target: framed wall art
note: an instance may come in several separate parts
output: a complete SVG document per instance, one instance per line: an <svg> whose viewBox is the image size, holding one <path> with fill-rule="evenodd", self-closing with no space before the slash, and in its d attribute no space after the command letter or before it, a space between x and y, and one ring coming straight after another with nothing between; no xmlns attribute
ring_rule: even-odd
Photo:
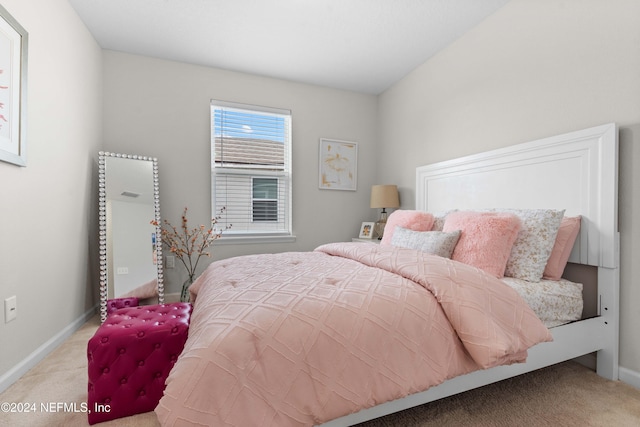
<svg viewBox="0 0 640 427"><path fill-rule="evenodd" d="M26 93L28 32L0 5L0 160L20 166L26 166Z"/></svg>
<svg viewBox="0 0 640 427"><path fill-rule="evenodd" d="M320 189L345 190L355 191L357 188L357 166L358 144L354 142L321 138L319 146L319 185Z"/></svg>

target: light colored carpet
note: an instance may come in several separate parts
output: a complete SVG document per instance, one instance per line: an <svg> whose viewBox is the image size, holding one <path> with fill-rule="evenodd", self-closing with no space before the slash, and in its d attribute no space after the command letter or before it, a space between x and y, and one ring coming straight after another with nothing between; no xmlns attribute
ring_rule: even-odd
<svg viewBox="0 0 640 427"><path fill-rule="evenodd" d="M640 391L623 383L605 380L577 363L567 362L534 372L362 424L359 427L397 427L474 426L491 427L496 426L569 426L608 426L624 427L640 426ZM36 411L28 413L0 413L0 426L88 426L86 413L61 410L55 412L42 411L41 404L54 409L59 402L72 410L74 402L79 411L87 399L86 344L100 324L97 315L17 382L0 395L0 402L28 403L36 405ZM154 427L159 425L154 412L98 424L102 427Z"/></svg>

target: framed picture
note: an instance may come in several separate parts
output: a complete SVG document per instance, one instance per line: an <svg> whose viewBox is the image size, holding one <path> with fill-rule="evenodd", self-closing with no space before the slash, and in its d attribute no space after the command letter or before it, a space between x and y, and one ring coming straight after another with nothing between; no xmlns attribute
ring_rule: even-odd
<svg viewBox="0 0 640 427"><path fill-rule="evenodd" d="M0 5L0 160L20 166L26 166L26 143L25 139L26 127L26 91L28 35L24 28Z"/></svg>
<svg viewBox="0 0 640 427"><path fill-rule="evenodd" d="M319 189L344 190L355 191L357 187L357 161L358 147L356 142L352 142L321 138L319 146Z"/></svg>
<svg viewBox="0 0 640 427"><path fill-rule="evenodd" d="M374 227L375 223L373 222L362 222L360 229L359 236L359 238L364 239L372 239L373 237L374 231Z"/></svg>

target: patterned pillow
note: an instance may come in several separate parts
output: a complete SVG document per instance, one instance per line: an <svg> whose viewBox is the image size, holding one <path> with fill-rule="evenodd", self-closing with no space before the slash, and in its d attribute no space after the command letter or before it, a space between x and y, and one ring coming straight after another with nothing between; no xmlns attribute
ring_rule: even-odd
<svg viewBox="0 0 640 427"><path fill-rule="evenodd" d="M504 212L482 212L461 211L448 214L443 228L444 232L461 230L461 235L452 255L452 259L479 268L500 279L504 276L505 267L515 240L520 229L521 221L516 215Z"/></svg>
<svg viewBox="0 0 640 427"><path fill-rule="evenodd" d="M543 276L544 270L553 248L560 225L564 215L564 210L538 209L500 209L500 211L515 214L521 219L522 225L512 249L504 275L537 283Z"/></svg>
<svg viewBox="0 0 640 427"><path fill-rule="evenodd" d="M391 242L392 245L400 247L419 250L428 253L440 256L441 257L450 258L461 234L460 229L452 232L431 231L423 232L415 231L396 226Z"/></svg>
<svg viewBox="0 0 640 427"><path fill-rule="evenodd" d="M414 210L396 210L389 215L385 226L381 243L383 245L390 245L394 231L397 225L415 231L429 231L432 227L434 219L432 213Z"/></svg>
<svg viewBox="0 0 640 427"><path fill-rule="evenodd" d="M433 214L434 218L434 222L431 231L442 231L444 226L444 224L446 217L449 213L456 212L457 208L452 210L445 211L441 212L438 212Z"/></svg>

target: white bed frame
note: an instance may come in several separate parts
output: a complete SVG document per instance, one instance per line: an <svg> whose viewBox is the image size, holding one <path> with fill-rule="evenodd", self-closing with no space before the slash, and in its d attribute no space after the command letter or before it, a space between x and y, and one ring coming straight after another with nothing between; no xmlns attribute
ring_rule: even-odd
<svg viewBox="0 0 640 427"><path fill-rule="evenodd" d="M619 290L619 236L617 224L618 178L618 132L615 123L592 128L417 168L416 185L416 209L432 212L439 212L452 209L511 208L537 208L566 209L567 216L582 215L581 230L569 262L597 266L598 296L598 316L550 329L555 341L537 345L530 349L527 363L487 369L454 378L420 393L380 405L328 422L324 426L349 426L419 405L591 353L597 352L596 370L599 375L612 380L618 380Z"/></svg>

